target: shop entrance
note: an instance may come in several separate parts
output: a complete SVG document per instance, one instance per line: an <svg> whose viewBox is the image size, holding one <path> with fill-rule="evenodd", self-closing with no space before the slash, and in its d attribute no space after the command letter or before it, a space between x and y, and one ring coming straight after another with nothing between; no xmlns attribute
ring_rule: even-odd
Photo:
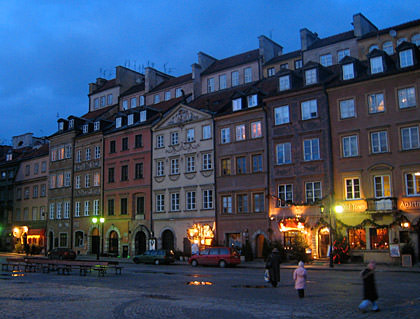
<svg viewBox="0 0 420 319"><path fill-rule="evenodd" d="M174 237L173 233L169 230L165 230L162 234L162 249L170 250L174 250Z"/></svg>
<svg viewBox="0 0 420 319"><path fill-rule="evenodd" d="M135 237L135 253L136 255L143 254L146 250L146 234L142 231L138 231Z"/></svg>
<svg viewBox="0 0 420 319"><path fill-rule="evenodd" d="M118 256L118 248L119 242L118 235L115 231L111 231L109 238L108 245L109 243L109 251L108 249L109 254L114 256Z"/></svg>
<svg viewBox="0 0 420 319"><path fill-rule="evenodd" d="M319 229L319 234L318 238L319 244L319 257L322 258L326 257L328 256L329 246L329 229L326 227Z"/></svg>
<svg viewBox="0 0 420 319"><path fill-rule="evenodd" d="M257 236L256 241L256 249L255 254L256 258L262 258L263 256L263 249L264 241L265 237L261 234Z"/></svg>
<svg viewBox="0 0 420 319"><path fill-rule="evenodd" d="M94 254L98 254L100 251L100 239L99 232L98 228L94 228L92 231L91 242L92 244L91 249L91 253Z"/></svg>

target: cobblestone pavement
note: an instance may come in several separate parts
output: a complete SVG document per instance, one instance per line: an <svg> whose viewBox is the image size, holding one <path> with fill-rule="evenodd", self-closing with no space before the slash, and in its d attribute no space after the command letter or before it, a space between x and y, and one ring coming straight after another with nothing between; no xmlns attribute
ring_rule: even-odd
<svg viewBox="0 0 420 319"><path fill-rule="evenodd" d="M381 312L361 314L356 308L361 300L361 282L358 271L322 271L308 270L309 279L306 291L306 297L302 300L298 299L291 279L292 269L282 269L281 287L273 288L264 283L261 269L253 268L232 268L224 269L208 267L193 268L187 265L177 265L163 266L124 264L122 277L110 273L103 278L93 274L81 278L76 271L69 276L35 273L16 273L4 272L0 273L0 318L76 318L126 319L137 318L184 318L188 319L231 318L375 318L420 318L420 277L418 273L377 272L377 282L379 291ZM204 284L199 286L189 284L194 281Z"/></svg>

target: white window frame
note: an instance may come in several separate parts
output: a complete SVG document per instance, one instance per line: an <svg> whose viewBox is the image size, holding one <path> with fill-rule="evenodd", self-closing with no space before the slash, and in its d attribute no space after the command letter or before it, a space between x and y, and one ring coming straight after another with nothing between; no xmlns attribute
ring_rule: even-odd
<svg viewBox="0 0 420 319"><path fill-rule="evenodd" d="M205 153L203 154L202 155L202 169L205 170L211 170L213 168L212 161L212 154L210 153Z"/></svg>
<svg viewBox="0 0 420 319"><path fill-rule="evenodd" d="M95 121L94 124L94 131L98 131L100 128L100 121Z"/></svg>
<svg viewBox="0 0 420 319"><path fill-rule="evenodd" d="M207 92L210 93L215 91L215 84L214 77L207 79Z"/></svg>
<svg viewBox="0 0 420 319"><path fill-rule="evenodd" d="M132 125L134 122L134 114L129 114L127 120L127 125Z"/></svg>
<svg viewBox="0 0 420 319"><path fill-rule="evenodd" d="M343 80L355 79L354 78L354 65L353 63L350 63L342 65Z"/></svg>
<svg viewBox="0 0 420 319"><path fill-rule="evenodd" d="M235 127L236 137L236 141L242 141L246 140L246 137L245 124L240 124Z"/></svg>
<svg viewBox="0 0 420 319"><path fill-rule="evenodd" d="M87 148L85 152L85 161L87 161L91 160L91 152L90 148Z"/></svg>
<svg viewBox="0 0 420 319"><path fill-rule="evenodd" d="M101 147L99 146L95 146L94 153L95 153L94 155L95 159L99 159L101 156Z"/></svg>
<svg viewBox="0 0 420 319"><path fill-rule="evenodd" d="M163 194L156 194L156 211L159 212L164 212L165 206L165 201L164 199L165 195Z"/></svg>
<svg viewBox="0 0 420 319"><path fill-rule="evenodd" d="M291 203L293 202L293 184L280 184L279 186L278 184L278 189L279 207L286 207Z"/></svg>
<svg viewBox="0 0 420 319"><path fill-rule="evenodd" d="M93 200L93 214L94 216L98 216L99 214L99 201L100 200L97 199Z"/></svg>
<svg viewBox="0 0 420 319"><path fill-rule="evenodd" d="M289 90L290 88L290 76L288 75L284 75L286 76L280 76L279 79L279 89L280 91Z"/></svg>
<svg viewBox="0 0 420 319"><path fill-rule="evenodd" d="M320 160L320 147L319 138L313 138L311 139L306 139L303 141L304 155L304 160L307 161Z"/></svg>
<svg viewBox="0 0 420 319"><path fill-rule="evenodd" d="M75 203L75 217L80 217L80 202L78 201L76 202Z"/></svg>
<svg viewBox="0 0 420 319"><path fill-rule="evenodd" d="M306 182L305 185L305 194L306 202L314 202L319 200L322 199L322 183L319 181L316 181L312 182ZM316 196L316 192L318 191L319 193L319 197ZM310 195L308 192L309 190L311 193ZM316 186L320 185L319 186L319 187Z"/></svg>
<svg viewBox="0 0 420 319"><path fill-rule="evenodd" d="M171 196L170 210L171 212L175 212L180 210L180 195L177 191L177 193L172 193L170 194Z"/></svg>
<svg viewBox="0 0 420 319"><path fill-rule="evenodd" d="M420 174L417 173L419 172L411 172L405 174L405 176L406 196L420 196Z"/></svg>
<svg viewBox="0 0 420 319"><path fill-rule="evenodd" d="M194 128L190 128L188 129L187 130L187 142L194 142L195 140L195 130Z"/></svg>
<svg viewBox="0 0 420 319"><path fill-rule="evenodd" d="M186 159L186 172L189 173L195 172L195 157L194 155L192 156L187 156Z"/></svg>
<svg viewBox="0 0 420 319"><path fill-rule="evenodd" d="M84 216L89 216L90 202L88 201L84 201Z"/></svg>
<svg viewBox="0 0 420 319"><path fill-rule="evenodd" d="M370 62L371 74L375 74L380 73L384 71L383 62L382 56L377 56L379 57L374 57L370 58Z"/></svg>
<svg viewBox="0 0 420 319"><path fill-rule="evenodd" d="M170 165L171 169L171 175L175 175L179 174L179 159L177 158L173 158L175 159L171 159Z"/></svg>
<svg viewBox="0 0 420 319"><path fill-rule="evenodd" d="M227 87L227 81L226 74L223 74L219 75L219 88L220 90L228 88Z"/></svg>
<svg viewBox="0 0 420 319"><path fill-rule="evenodd" d="M382 131L371 132L370 134L371 146L371 152L375 154L388 152L388 134L386 130Z"/></svg>
<svg viewBox="0 0 420 319"><path fill-rule="evenodd" d="M326 53L328 54L321 55L320 58L320 64L326 67L331 66L333 64L332 61L332 57L331 53Z"/></svg>
<svg viewBox="0 0 420 319"><path fill-rule="evenodd" d="M240 84L239 81L239 73L238 71L234 71L232 72L231 73L231 86L234 87L239 85Z"/></svg>
<svg viewBox="0 0 420 319"><path fill-rule="evenodd" d="M244 69L244 83L249 83L253 81L252 76L252 68L250 67L248 67Z"/></svg>
<svg viewBox="0 0 420 319"><path fill-rule="evenodd" d="M312 69L305 70L305 84L308 85L314 84L317 83L317 70L316 68L312 68Z"/></svg>
<svg viewBox="0 0 420 319"><path fill-rule="evenodd" d="M147 112L148 111L144 110L139 112L140 118L140 122L145 122L147 118Z"/></svg>
<svg viewBox="0 0 420 319"><path fill-rule="evenodd" d="M420 145L419 131L419 127L417 126L410 126L412 127L407 127L401 128L401 144L402 150L404 150L419 149Z"/></svg>
<svg viewBox="0 0 420 319"><path fill-rule="evenodd" d="M345 194L345 199L348 200L353 200L360 199L361 197L361 187L360 178L358 177L352 177L350 178L345 178L344 180L344 184L345 190L344 188Z"/></svg>
<svg viewBox="0 0 420 319"><path fill-rule="evenodd" d="M187 202L186 209L189 210L195 210L196 208L196 192L194 191L190 191L186 192L186 204Z"/></svg>
<svg viewBox="0 0 420 319"><path fill-rule="evenodd" d="M230 195L226 195L228 196L222 196L222 213L227 214L231 214L232 212L232 196Z"/></svg>
<svg viewBox="0 0 420 319"><path fill-rule="evenodd" d="M390 197L392 196L391 183L391 176L389 175L375 175L377 176L373 176L374 194L375 198L381 198ZM388 184L387 187L384 185ZM385 193L388 191L388 194Z"/></svg>
<svg viewBox="0 0 420 319"><path fill-rule="evenodd" d="M238 111L242 109L242 98L237 98L232 100L232 110L234 111Z"/></svg>
<svg viewBox="0 0 420 319"><path fill-rule="evenodd" d="M398 98L399 108L402 109L406 108L415 107L416 105L416 92L415 87L406 87L408 88L399 89L398 92Z"/></svg>
<svg viewBox="0 0 420 319"><path fill-rule="evenodd" d="M54 220L55 218L55 205L54 203L50 203L49 208L49 218L50 220Z"/></svg>
<svg viewBox="0 0 420 319"><path fill-rule="evenodd" d="M164 176L164 161L162 160L160 160L156 162L156 175L159 176Z"/></svg>
<svg viewBox="0 0 420 319"><path fill-rule="evenodd" d="M339 50L337 52L337 62L339 63L341 60L342 59L346 56L350 56L350 51L347 47L347 49Z"/></svg>
<svg viewBox="0 0 420 319"><path fill-rule="evenodd" d="M178 145L179 143L179 136L178 132L171 132L171 145Z"/></svg>
<svg viewBox="0 0 420 319"><path fill-rule="evenodd" d="M349 135L351 136L346 136L342 137L342 155L344 158L353 157L359 156L358 143L358 135Z"/></svg>
<svg viewBox="0 0 420 319"><path fill-rule="evenodd" d="M348 99L339 101L340 113L340 119L355 118L356 116L355 106L355 102L353 98L352 99Z"/></svg>
<svg viewBox="0 0 420 319"><path fill-rule="evenodd" d="M211 126L209 125L204 125L202 128L202 138L203 140L210 139L211 139L212 136L211 131Z"/></svg>
<svg viewBox="0 0 420 319"><path fill-rule="evenodd" d="M369 94L368 97L368 110L369 114L381 113L385 112L385 105L384 94L382 93L376 93L372 94Z"/></svg>
<svg viewBox="0 0 420 319"><path fill-rule="evenodd" d="M283 105L285 106L281 106L274 108L274 111L275 125L280 125L288 123L290 123L290 116L289 109L289 105Z"/></svg>
<svg viewBox="0 0 420 319"><path fill-rule="evenodd" d="M285 142L287 143L281 143L276 145L276 164L278 165L282 165L292 163L291 144L290 142Z"/></svg>
<svg viewBox="0 0 420 319"><path fill-rule="evenodd" d="M221 144L226 144L231 142L230 135L230 128L224 128L222 129L221 130Z"/></svg>
<svg viewBox="0 0 420 319"><path fill-rule="evenodd" d="M71 202L67 201L65 202L64 203L64 219L68 219L70 218L69 214L70 216L70 203Z"/></svg>
<svg viewBox="0 0 420 319"><path fill-rule="evenodd" d="M413 53L412 49L409 49L401 51L399 53L400 67L403 68L413 66L414 62L413 57Z"/></svg>
<svg viewBox="0 0 420 319"><path fill-rule="evenodd" d="M315 99L311 100L310 100L302 102L301 104L302 120L308 120L313 119L318 117L317 106L317 100Z"/></svg>
<svg viewBox="0 0 420 319"><path fill-rule="evenodd" d="M203 209L212 209L213 207L213 190L209 189L205 190L203 190Z"/></svg>
<svg viewBox="0 0 420 319"><path fill-rule="evenodd" d="M164 136L162 135L157 135L156 138L156 148L163 148L164 146Z"/></svg>
<svg viewBox="0 0 420 319"><path fill-rule="evenodd" d="M257 94L251 94L253 95L248 95L247 98L248 108L256 107L258 104L258 98Z"/></svg>
<svg viewBox="0 0 420 319"><path fill-rule="evenodd" d="M62 203L60 202L59 201L56 205L56 219L58 219L58 220L62 218Z"/></svg>

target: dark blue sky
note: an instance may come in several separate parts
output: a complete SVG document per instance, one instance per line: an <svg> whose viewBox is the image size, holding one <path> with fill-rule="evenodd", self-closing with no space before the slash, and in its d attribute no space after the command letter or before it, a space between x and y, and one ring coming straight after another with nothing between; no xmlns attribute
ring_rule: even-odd
<svg viewBox="0 0 420 319"><path fill-rule="evenodd" d="M94 82L97 77L111 78L117 64L138 69L149 65L176 76L191 72L191 64L197 61L197 52L202 51L217 58L222 58L258 48L258 35L271 36L273 40L282 45L286 53L300 48L299 30L305 27L324 37L350 30L353 14L361 12L379 28L385 28L420 18L420 0L392 1L360 0L287 1L283 0L201 1L158 0L148 1L91 1L0 1L0 37L1 41L0 60L0 144L10 143L12 136L32 132L38 137L55 133L57 116L82 115L88 111L88 83Z"/></svg>

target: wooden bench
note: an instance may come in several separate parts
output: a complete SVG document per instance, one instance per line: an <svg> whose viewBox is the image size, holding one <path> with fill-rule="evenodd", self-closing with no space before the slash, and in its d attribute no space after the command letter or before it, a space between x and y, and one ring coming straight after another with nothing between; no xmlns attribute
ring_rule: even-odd
<svg viewBox="0 0 420 319"><path fill-rule="evenodd" d="M22 258L9 258L11 257L7 258L5 263L2 263L2 271L9 271L9 267L11 267L11 270L14 271L20 271L20 267L24 265L24 259Z"/></svg>
<svg viewBox="0 0 420 319"><path fill-rule="evenodd" d="M57 274L60 275L70 275L72 268L70 264L62 263L57 265Z"/></svg>

